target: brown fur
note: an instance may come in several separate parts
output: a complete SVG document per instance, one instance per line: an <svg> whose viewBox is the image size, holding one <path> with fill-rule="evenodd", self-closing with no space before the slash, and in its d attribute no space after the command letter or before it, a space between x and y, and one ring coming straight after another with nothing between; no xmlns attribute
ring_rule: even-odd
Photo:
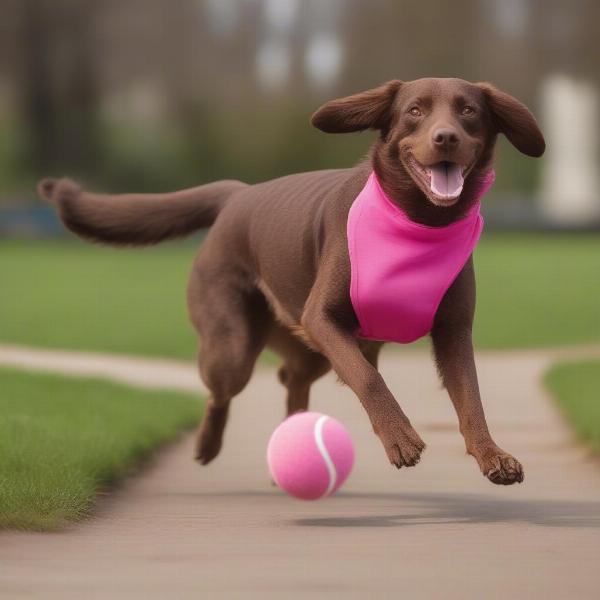
<svg viewBox="0 0 600 600"><path fill-rule="evenodd" d="M307 409L310 384L331 368L358 395L391 462L398 467L416 465L425 445L394 398L377 369L377 359L382 343L354 338L357 321L349 296L350 270L346 234L347 212L374 167L385 191L416 222L439 227L461 218L473 203L480 180L490 166L497 134L503 132L518 150L534 157L544 152L544 140L531 113L519 101L487 84L473 84L457 79L424 79L411 82L393 81L372 90L327 103L313 115L312 124L327 132L356 131L371 128L380 132L368 159L351 169L296 174L251 186L236 182L219 182L171 194L104 196L86 193L69 181L44 180L39 187L40 194L55 203L65 224L78 235L100 242L115 244L147 244L188 234L198 228L212 226L193 267L188 288L189 316L200 337L199 372L211 393L198 439L197 458L204 464L212 460L220 450L231 399L245 387L260 351L268 344L285 360L278 377L288 391L287 414ZM468 452L474 456L484 474L494 483L509 484L523 480L522 465L496 445L487 428L479 393L471 337L475 300L475 279L470 259L446 294L438 310L431 333L438 371L455 407ZM467 169L464 190L457 200L443 204L431 196L415 174L412 160L426 166L441 161L452 161Z"/></svg>

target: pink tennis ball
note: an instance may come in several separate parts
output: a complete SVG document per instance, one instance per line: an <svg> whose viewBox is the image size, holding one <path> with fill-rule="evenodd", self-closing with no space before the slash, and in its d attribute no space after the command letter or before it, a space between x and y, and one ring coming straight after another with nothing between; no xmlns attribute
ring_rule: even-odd
<svg viewBox="0 0 600 600"><path fill-rule="evenodd" d="M270 472L277 486L297 498L311 500L322 498L334 494L348 478L354 462L354 449L352 440L346 428L334 418L315 412L301 412L291 416L281 423L272 434L267 448L267 460Z"/></svg>

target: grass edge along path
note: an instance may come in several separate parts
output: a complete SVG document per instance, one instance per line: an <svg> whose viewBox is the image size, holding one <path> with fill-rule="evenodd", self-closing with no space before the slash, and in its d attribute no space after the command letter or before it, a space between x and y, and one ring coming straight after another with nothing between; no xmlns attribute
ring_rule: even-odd
<svg viewBox="0 0 600 600"><path fill-rule="evenodd" d="M191 393L160 389L152 390L137 388L101 379L64 376L0 367L0 409L3 416L0 422L0 529L13 529L42 531L59 529L90 514L98 492L129 474L159 446L175 438L181 431L192 428L199 420L202 412L202 404L198 396Z"/></svg>
<svg viewBox="0 0 600 600"><path fill-rule="evenodd" d="M560 362L552 366L546 373L544 377L544 384L551 394L567 421L571 424L580 440L591 447L596 454L600 456L600 359L584 359L586 360Z"/></svg>

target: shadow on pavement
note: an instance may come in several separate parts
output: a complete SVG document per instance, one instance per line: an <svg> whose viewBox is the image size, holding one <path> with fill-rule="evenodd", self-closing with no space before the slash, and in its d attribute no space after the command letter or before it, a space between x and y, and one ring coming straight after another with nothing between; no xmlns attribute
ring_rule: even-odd
<svg viewBox="0 0 600 600"><path fill-rule="evenodd" d="M473 524L486 523L513 523L517 522L549 527L574 527L595 528L600 527L600 502L581 501L521 500L506 500L474 495L448 494L441 495L427 494L377 494L341 493L339 498L349 498L395 501L402 505L408 505L418 511L392 515L376 515L304 518L293 521L294 525L320 527L398 527L410 525L453 523Z"/></svg>
<svg viewBox="0 0 600 600"><path fill-rule="evenodd" d="M290 521L291 525L307 527L399 527L412 525L437 524L523 523L549 527L600 528L600 501L552 500L541 500L537 499L519 500L501 499L483 495L463 494L358 493L352 492L341 492L322 503L308 503L316 508L334 509L337 501L343 503L343 512L352 511L352 501L357 499L357 506L364 511L365 501L374 501L371 514L352 516L340 516L304 517ZM267 503L271 500L285 500L284 495L275 488L262 491L237 489L219 492L168 493L172 495L193 496L199 498L225 499L234 497L261 498ZM381 514L381 501L385 502L384 511L389 512L391 502L397 503L398 508L407 508L406 513L390 514ZM269 510L270 504L265 504L265 510ZM299 502L290 498L289 502Z"/></svg>

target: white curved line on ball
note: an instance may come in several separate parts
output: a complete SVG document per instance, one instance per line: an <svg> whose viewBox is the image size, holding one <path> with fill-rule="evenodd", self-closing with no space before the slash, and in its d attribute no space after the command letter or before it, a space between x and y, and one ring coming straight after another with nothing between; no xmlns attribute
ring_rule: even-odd
<svg viewBox="0 0 600 600"><path fill-rule="evenodd" d="M328 416L322 414L316 422L314 432L316 445L326 465L329 475L329 484L323 496L328 496L332 491L335 485L337 477L337 474L335 466L328 452L323 440L323 427L325 423L329 418Z"/></svg>

